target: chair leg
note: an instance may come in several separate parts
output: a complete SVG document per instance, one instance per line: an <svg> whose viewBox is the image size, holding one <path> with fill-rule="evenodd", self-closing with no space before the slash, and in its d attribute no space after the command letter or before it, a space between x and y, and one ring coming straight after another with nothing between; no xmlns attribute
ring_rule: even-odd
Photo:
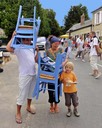
<svg viewBox="0 0 102 128"><path fill-rule="evenodd" d="M55 86L55 99L57 103L58 101L58 83L56 83Z"/></svg>
<svg viewBox="0 0 102 128"><path fill-rule="evenodd" d="M37 97L35 98L38 99L39 93L39 83L40 85L39 80L37 80L36 83L33 93L33 97Z"/></svg>
<svg viewBox="0 0 102 128"><path fill-rule="evenodd" d="M45 93L46 89L46 83L43 83L43 93Z"/></svg>
<svg viewBox="0 0 102 128"><path fill-rule="evenodd" d="M60 96L62 96L62 84L60 83L59 87L60 85Z"/></svg>
<svg viewBox="0 0 102 128"><path fill-rule="evenodd" d="M32 96L33 97L37 96L36 95L37 88L37 84L36 83Z"/></svg>
<svg viewBox="0 0 102 128"><path fill-rule="evenodd" d="M39 92L43 91L44 94L46 90L46 83L45 82L41 82L39 86Z"/></svg>
<svg viewBox="0 0 102 128"><path fill-rule="evenodd" d="M40 93L43 89L43 82L40 82L39 87L40 85L39 90Z"/></svg>
<svg viewBox="0 0 102 128"><path fill-rule="evenodd" d="M38 80L37 84L36 93L36 99L38 99L39 95L39 90L40 82Z"/></svg>

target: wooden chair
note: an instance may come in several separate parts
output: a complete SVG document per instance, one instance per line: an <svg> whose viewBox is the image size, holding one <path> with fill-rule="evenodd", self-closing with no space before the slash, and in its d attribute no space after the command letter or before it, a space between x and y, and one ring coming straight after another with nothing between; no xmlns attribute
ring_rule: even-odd
<svg viewBox="0 0 102 128"><path fill-rule="evenodd" d="M17 22L15 32L16 30L16 35L14 37L12 42L11 47L16 48L35 48L37 38L40 26L40 22L41 22L40 18L38 16L38 19L36 19L36 7L34 7L34 13L33 18L24 18L24 16L21 16L22 11L22 7L20 4L19 10ZM22 38L25 38L32 39L32 44L30 45L26 45L22 43ZM26 25L26 23L30 24L31 25Z"/></svg>
<svg viewBox="0 0 102 128"><path fill-rule="evenodd" d="M66 57L66 53L58 54L56 60L55 66L55 70L52 72L42 70L42 65L49 66L49 65L48 63L44 63L42 62L42 58L39 52L38 65L38 71L36 83L33 93L33 97L35 96L37 100L39 96L39 92L42 92L40 91L45 92L47 90L49 90L47 86L48 83L53 83L55 85L55 89L54 89L50 91L55 91L55 98L57 102L58 100L58 86L60 89L60 97L62 94L62 85L60 82L58 85L58 80L59 76L63 69L62 64L62 63L65 59Z"/></svg>

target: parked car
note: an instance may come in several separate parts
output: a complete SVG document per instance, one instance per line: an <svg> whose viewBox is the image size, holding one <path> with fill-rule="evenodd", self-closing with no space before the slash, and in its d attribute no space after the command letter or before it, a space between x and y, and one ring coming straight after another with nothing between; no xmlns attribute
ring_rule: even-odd
<svg viewBox="0 0 102 128"><path fill-rule="evenodd" d="M39 50L41 49L45 49L46 43L46 37L39 37L38 36L36 45L38 46Z"/></svg>

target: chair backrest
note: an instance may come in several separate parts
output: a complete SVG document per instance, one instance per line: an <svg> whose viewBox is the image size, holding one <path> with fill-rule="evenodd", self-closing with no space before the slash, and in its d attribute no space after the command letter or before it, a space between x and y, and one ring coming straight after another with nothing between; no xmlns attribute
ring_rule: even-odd
<svg viewBox="0 0 102 128"><path fill-rule="evenodd" d="M59 76L59 75L63 70L62 62L63 63L65 61L66 57L66 53L65 52L63 53L59 54L61 53L59 53L56 58L55 71L55 76Z"/></svg>
<svg viewBox="0 0 102 128"><path fill-rule="evenodd" d="M39 16L37 20L36 17L36 7L34 7L34 13L32 18L23 18L25 17L20 15L22 15L22 7L20 4L18 16L16 27L15 31L16 29L16 34L12 41L11 47L16 48L35 48L38 34L40 26L40 25L41 20L40 20ZM25 38L32 39L32 44L30 45L26 45L22 43L22 38ZM27 21L30 25L26 25Z"/></svg>
<svg viewBox="0 0 102 128"><path fill-rule="evenodd" d="M61 73L63 69L62 65L62 61L63 63L66 57L66 53L65 52L57 55L55 64L53 64L54 71L52 72L48 70L49 71L46 71L41 68L42 66L43 65L47 67L48 65L48 67L52 65L49 65L49 63L44 63L43 64L41 55L39 52L38 59L38 76L40 76L40 74L43 74L55 77L59 78L58 77L60 73Z"/></svg>

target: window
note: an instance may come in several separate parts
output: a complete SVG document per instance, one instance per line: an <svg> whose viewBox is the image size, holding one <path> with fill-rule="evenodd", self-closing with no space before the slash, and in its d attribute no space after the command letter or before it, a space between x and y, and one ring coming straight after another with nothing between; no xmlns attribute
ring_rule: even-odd
<svg viewBox="0 0 102 128"><path fill-rule="evenodd" d="M100 17L100 13L98 12L96 15L96 22L98 25Z"/></svg>
<svg viewBox="0 0 102 128"><path fill-rule="evenodd" d="M95 24L98 24L102 22L102 11L100 11L96 13L95 16Z"/></svg>

